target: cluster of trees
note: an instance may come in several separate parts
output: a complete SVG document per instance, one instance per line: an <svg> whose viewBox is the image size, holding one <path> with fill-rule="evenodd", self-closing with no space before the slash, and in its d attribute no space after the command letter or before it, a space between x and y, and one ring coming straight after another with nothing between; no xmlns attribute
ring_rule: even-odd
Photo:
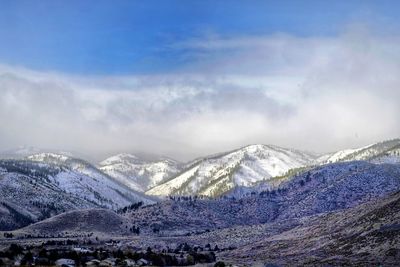
<svg viewBox="0 0 400 267"><path fill-rule="evenodd" d="M202 195L191 195L187 196L183 195L170 195L168 199L177 202L185 202L183 201L190 202L194 202L198 200L205 200L222 199L235 199L234 197L226 196L227 195L222 195L218 197L213 197Z"/></svg>
<svg viewBox="0 0 400 267"><path fill-rule="evenodd" d="M4 206L8 211L10 214L14 219L14 220L17 224L20 227L28 225L34 222L33 219L23 214L14 208L6 202L1 202L0 205ZM14 229L11 227L5 227L1 225L0 226L0 230L9 230Z"/></svg>
<svg viewBox="0 0 400 267"><path fill-rule="evenodd" d="M142 258L151 261L152 265L159 266L188 266L198 264L202 264L215 262L216 258L215 254L212 252L197 252L193 251L185 253L174 254L166 253L162 253L153 252L149 247L145 253L135 253L131 255L131 259L138 260Z"/></svg>
<svg viewBox="0 0 400 267"><path fill-rule="evenodd" d="M131 230L129 231L138 235L140 234L140 228L136 226L132 226L129 230Z"/></svg>
<svg viewBox="0 0 400 267"><path fill-rule="evenodd" d="M0 258L7 258L11 260L22 259L19 263L23 266L38 265L44 265L49 266L54 265L57 260L61 258L71 259L74 260L77 266L84 266L89 261L94 259L103 260L110 258L116 258L116 265L122 265L124 260L129 259L137 261L144 258L149 264L157 266L185 266L215 262L216 258L214 252L211 251L199 252L195 250L190 246L186 244L180 249L176 253L164 251L160 252L154 252L150 247L144 252L132 252L131 250L123 251L119 249L117 250L108 250L104 248L98 248L92 251L79 252L68 248L46 249L44 246L36 248L30 247L24 247L14 244L12 244L7 250L0 252Z"/></svg>
<svg viewBox="0 0 400 267"><path fill-rule="evenodd" d="M28 202L32 205L41 209L47 209L57 211L57 209L54 203L44 203L40 201L35 201L31 200Z"/></svg>
<svg viewBox="0 0 400 267"><path fill-rule="evenodd" d="M64 211L64 209L57 208L55 204L53 203L45 203L40 201L36 201L30 200L29 202L31 205L36 207L40 209L41 215L38 219L39 221L50 217L54 215Z"/></svg>
<svg viewBox="0 0 400 267"><path fill-rule="evenodd" d="M181 202L186 201L195 201L199 199L204 199L207 197L195 195L193 196L169 196L169 199L173 201Z"/></svg>
<svg viewBox="0 0 400 267"><path fill-rule="evenodd" d="M11 233L9 233L5 232L4 235L5 238L12 238L15 236Z"/></svg>
<svg viewBox="0 0 400 267"><path fill-rule="evenodd" d="M261 197L275 196L278 195L283 194L289 190L286 188L279 188L277 189L269 190L265 190L260 192L259 195Z"/></svg>
<svg viewBox="0 0 400 267"><path fill-rule="evenodd" d="M46 241L46 242L41 245L43 246L57 246L73 245L77 245L80 243L76 240L66 239L68 240L52 240Z"/></svg>
<svg viewBox="0 0 400 267"><path fill-rule="evenodd" d="M141 200L140 202L134 203L130 205L125 207L118 210L117 209L117 213L127 213L127 212L136 210L142 206L143 206L143 202Z"/></svg>
<svg viewBox="0 0 400 267"><path fill-rule="evenodd" d="M8 249L4 251L0 251L0 258L6 258L13 259L19 255L24 251L24 249L23 247L16 244L11 244Z"/></svg>
<svg viewBox="0 0 400 267"><path fill-rule="evenodd" d="M27 160L16 160L6 159L4 160L0 160L0 167L4 169L8 172L14 172L33 177L45 179L47 180L49 176L54 176L62 170L56 166L39 164L39 163Z"/></svg>
<svg viewBox="0 0 400 267"><path fill-rule="evenodd" d="M76 234L65 232L66 233L48 234L35 234L37 235L29 234L25 234L24 237L25 239L38 238L60 238L64 237L73 238L79 238L77 237L83 238L90 237L94 234L93 233L85 234ZM68 239L68 242L72 242L72 241Z"/></svg>

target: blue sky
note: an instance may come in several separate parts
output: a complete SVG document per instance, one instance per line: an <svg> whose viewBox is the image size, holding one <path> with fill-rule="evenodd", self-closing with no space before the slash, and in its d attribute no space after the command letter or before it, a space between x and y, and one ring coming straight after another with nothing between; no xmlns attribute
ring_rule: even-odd
<svg viewBox="0 0 400 267"><path fill-rule="evenodd" d="M0 126L0 151L23 145L82 152L98 158L121 152L142 152L165 155L184 160L258 143L316 151L321 153L364 146L382 140L400 137L400 20L398 16L400 1L324 1L244 1L147 0L139 1L45 1L4 1L0 2Z"/></svg>
<svg viewBox="0 0 400 267"><path fill-rule="evenodd" d="M192 48L176 48L174 44L196 38L212 35L225 37L266 35L283 33L299 36L334 36L341 32L349 23L356 22L379 24L395 27L399 24L398 13L400 6L398 1L285 1L202 1L198 0L184 1L153 0L139 1L45 1L29 1L2 0L0 4L0 63L25 67L37 70L47 70L78 74L133 74L174 72L184 69L194 61L198 60L196 50Z"/></svg>

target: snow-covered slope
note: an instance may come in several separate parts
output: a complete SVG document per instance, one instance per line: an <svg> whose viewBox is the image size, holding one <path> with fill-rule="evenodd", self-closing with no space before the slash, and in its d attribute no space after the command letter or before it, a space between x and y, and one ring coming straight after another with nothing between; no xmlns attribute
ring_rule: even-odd
<svg viewBox="0 0 400 267"><path fill-rule="evenodd" d="M27 225L31 223L68 210L86 208L92 208L101 206L100 204L90 200L85 196L68 192L60 187L54 180L55 176L67 170L58 166L24 160L0 160L0 230L6 230L16 228Z"/></svg>
<svg viewBox="0 0 400 267"><path fill-rule="evenodd" d="M400 141L399 144L390 148L379 154L370 158L370 162L377 163L379 164L384 163L399 164L400 162Z"/></svg>
<svg viewBox="0 0 400 267"><path fill-rule="evenodd" d="M165 158L153 161L147 161L130 154L119 154L106 159L107 160L101 161L99 169L111 176L122 183L137 191L145 191L161 183L176 174L180 171L180 164L172 159Z"/></svg>
<svg viewBox="0 0 400 267"><path fill-rule="evenodd" d="M304 166L309 164L314 160L313 156L307 153L295 150L287 149L269 145L251 145L240 149L230 152L200 159L195 161L184 171L172 179L149 190L145 194L154 195L194 195L217 196L222 195L236 186L249 186L263 180L267 180L273 177L285 174L288 170Z"/></svg>
<svg viewBox="0 0 400 267"><path fill-rule="evenodd" d="M7 218L7 225L11 226L20 223L27 224L61 212L73 209L92 208L98 207L116 209L141 201L147 204L154 203L152 199L123 185L85 161L54 153L39 153L22 160L12 159L0 161L0 212L3 218Z"/></svg>
<svg viewBox="0 0 400 267"><path fill-rule="evenodd" d="M62 167L66 170L52 177L54 181L58 184L60 188L64 189L69 192L84 195L93 201L97 201L100 204L110 208L119 208L128 205L133 202L137 202L142 201L146 203L152 202L141 193L135 191L106 174L101 171L94 166L84 160L73 158L63 155L51 153L40 153L28 157L29 160L37 162L41 162L49 164L54 164Z"/></svg>
<svg viewBox="0 0 400 267"><path fill-rule="evenodd" d="M373 144L363 147L355 149L349 149L343 150L330 154L324 155L316 160L316 164L322 164L338 162L345 161L364 160L368 161L373 159L377 162L384 163L386 158L388 159L388 163L393 162L400 161L400 155L396 153L396 148L399 149L400 147L400 139L393 139ZM386 157L390 155L390 158Z"/></svg>

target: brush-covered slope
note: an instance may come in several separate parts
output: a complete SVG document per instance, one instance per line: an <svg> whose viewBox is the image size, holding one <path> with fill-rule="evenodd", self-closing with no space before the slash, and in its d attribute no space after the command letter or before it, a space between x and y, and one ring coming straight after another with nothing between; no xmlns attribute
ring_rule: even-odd
<svg viewBox="0 0 400 267"><path fill-rule="evenodd" d="M101 161L99 169L111 176L117 180L135 190L141 191L145 191L159 184L180 172L180 165L178 162L171 159L165 158L150 161L141 159L134 155L128 154L119 154L106 159L107 160Z"/></svg>
<svg viewBox="0 0 400 267"><path fill-rule="evenodd" d="M347 162L324 165L295 176L288 181L280 185L279 190L283 192L284 204L280 210L279 219L291 218L295 215L299 216L310 215L340 209L344 209L352 207L361 203L381 197L389 193L400 190L400 165L396 164L373 164L362 161L355 161L351 162Z"/></svg>
<svg viewBox="0 0 400 267"><path fill-rule="evenodd" d="M269 145L251 145L231 152L204 158L195 161L184 171L175 177L166 182L155 187L146 192L148 195L193 195L218 196L227 192L237 185L246 186L252 185L262 180L267 180L272 177L282 175L291 169L300 167L308 164L314 160L313 156L307 153L295 150L287 149Z"/></svg>
<svg viewBox="0 0 400 267"><path fill-rule="evenodd" d="M391 195L368 202L347 210L304 218L297 222L298 226L280 233L271 235L259 234L250 228L241 229L251 241L237 249L220 254L220 259L242 265L265 264L291 266L397 266L400 261L400 191ZM235 238L227 236L224 241L235 244ZM268 228L277 228L274 224Z"/></svg>

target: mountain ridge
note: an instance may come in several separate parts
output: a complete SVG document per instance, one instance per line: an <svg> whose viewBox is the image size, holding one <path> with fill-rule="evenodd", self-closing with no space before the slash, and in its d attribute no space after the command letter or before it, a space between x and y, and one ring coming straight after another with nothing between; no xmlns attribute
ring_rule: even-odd
<svg viewBox="0 0 400 267"><path fill-rule="evenodd" d="M164 183L145 192L151 195L190 194L198 194L210 196L216 196L226 192L236 185L247 185L284 173L290 169L306 165L310 163L315 159L313 155L298 150L281 148L281 147L270 145L250 145L238 149L197 159L189 163L185 171L170 179ZM221 192L216 192L216 187L222 185L229 183L228 187L222 188ZM243 175L238 175L239 171Z"/></svg>

